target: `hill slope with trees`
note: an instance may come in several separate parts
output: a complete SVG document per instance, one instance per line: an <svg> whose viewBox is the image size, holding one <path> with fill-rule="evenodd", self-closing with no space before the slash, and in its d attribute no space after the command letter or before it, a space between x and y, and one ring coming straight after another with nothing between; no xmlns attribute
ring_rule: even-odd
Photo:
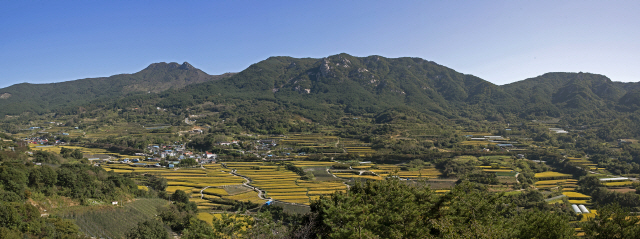
<svg viewBox="0 0 640 239"><path fill-rule="evenodd" d="M37 84L21 83L0 90L0 114L15 115L25 112L30 112L40 114L55 111L69 111L77 112L78 107L94 102L111 101L118 98L137 93L161 92L171 88L178 89L188 85L221 79L228 77L233 74L226 74L218 76L209 75L186 62L181 65L177 63L165 63L153 63L143 70L133 74L121 74L108 77L90 78L64 82L47 84Z"/></svg>
<svg viewBox="0 0 640 239"><path fill-rule="evenodd" d="M156 63L137 73L43 85L19 84L0 90L0 113L10 115L32 112L40 114L50 112L71 115L98 110L127 110L139 108L147 112L158 107L167 109L174 115L208 112L219 113L216 117L203 120L236 122L246 129L277 133L291 129L290 120L301 119L322 124L334 124L340 117L366 115L376 119L377 123L390 122L399 118L422 122L440 122L453 119L502 121L516 118L533 119L541 117L555 117L580 123L588 118L608 119L628 114L635 114L640 106L638 95L639 83L614 82L602 75L587 73L551 73L501 86L471 75L463 74L434 62L418 58L387 58L379 56L355 57L344 53L320 59L308 58L272 57L252 65L240 73L211 76L187 63Z"/></svg>

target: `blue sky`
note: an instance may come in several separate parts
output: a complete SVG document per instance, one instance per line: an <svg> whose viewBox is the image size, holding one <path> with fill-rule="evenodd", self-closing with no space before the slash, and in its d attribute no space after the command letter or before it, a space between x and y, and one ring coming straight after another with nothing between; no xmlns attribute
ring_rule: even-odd
<svg viewBox="0 0 640 239"><path fill-rule="evenodd" d="M640 1L363 1L147 1L5 1L0 11L0 88L19 83L47 83L136 72L155 62L188 62L210 74L241 71L252 64L272 56L285 56L318 58L344 52L356 56L380 55L387 57L418 57L433 61L466 74L471 74L500 85L533 77L549 72L591 72L605 75L615 81L640 81L640 5Z"/></svg>

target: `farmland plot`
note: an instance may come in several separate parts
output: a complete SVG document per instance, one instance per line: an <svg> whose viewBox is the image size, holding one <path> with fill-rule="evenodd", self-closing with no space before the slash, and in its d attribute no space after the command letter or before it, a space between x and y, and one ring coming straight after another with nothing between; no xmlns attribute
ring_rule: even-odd
<svg viewBox="0 0 640 239"><path fill-rule="evenodd" d="M89 209L84 211L76 210L65 211L57 214L59 216L66 219L72 219L79 226L81 231L88 236L98 238L124 238L124 233L139 222L153 218L157 213L157 208L168 204L168 201L160 199L139 199L134 202L126 204L122 207L108 207L96 210Z"/></svg>

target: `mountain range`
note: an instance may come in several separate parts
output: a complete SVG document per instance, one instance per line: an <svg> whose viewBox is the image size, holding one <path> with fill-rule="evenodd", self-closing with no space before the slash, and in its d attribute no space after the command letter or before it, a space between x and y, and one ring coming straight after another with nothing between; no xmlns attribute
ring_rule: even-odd
<svg viewBox="0 0 640 239"><path fill-rule="evenodd" d="M431 61L418 58L387 58L380 56L356 57L346 54L339 54L320 59L310 58L272 57L252 65L241 72L218 75L209 75L187 63L155 63L137 73L48 84L17 84L0 90L0 115L15 115L30 111L39 114L88 107L116 107L121 108L142 106L146 104L167 108L187 108L205 104L222 105L262 105L271 101L277 110L292 110L309 119L317 121L347 113L352 115L379 114L390 111L416 112L426 117L439 118L465 117L475 119L490 119L497 116L514 115L522 117L551 116L555 117L587 111L616 112L636 111L640 105L640 83L615 82L602 75L587 73L551 73L500 86L472 75L461 73Z"/></svg>

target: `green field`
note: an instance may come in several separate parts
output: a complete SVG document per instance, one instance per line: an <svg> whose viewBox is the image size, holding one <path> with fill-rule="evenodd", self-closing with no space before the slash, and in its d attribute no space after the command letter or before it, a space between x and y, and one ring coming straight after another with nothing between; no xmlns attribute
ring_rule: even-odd
<svg viewBox="0 0 640 239"><path fill-rule="evenodd" d="M168 204L168 201L160 199L139 199L130 203L125 203L125 205L116 207L108 206L97 209L91 208L84 208L72 209L56 214L64 219L72 219L79 226L81 231L90 237L99 238L124 238L124 233L131 228L137 225L138 222L144 221L153 218L157 215L157 208Z"/></svg>

